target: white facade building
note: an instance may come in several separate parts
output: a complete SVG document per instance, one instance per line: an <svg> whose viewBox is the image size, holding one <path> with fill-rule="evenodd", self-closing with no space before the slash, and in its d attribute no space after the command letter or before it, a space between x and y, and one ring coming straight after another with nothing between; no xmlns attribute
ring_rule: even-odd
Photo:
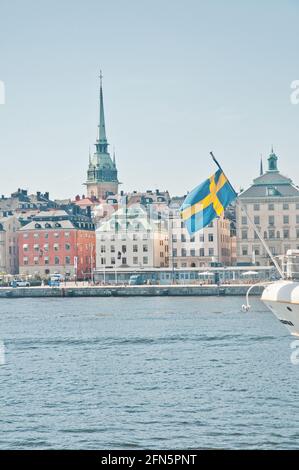
<svg viewBox="0 0 299 470"><path fill-rule="evenodd" d="M96 232L96 268L99 269L129 267L142 268L167 267L169 262L168 255L168 232L162 220L150 220L147 211L139 205L128 207L124 206L119 209L107 220L102 222Z"/></svg>
<svg viewBox="0 0 299 470"><path fill-rule="evenodd" d="M249 217L244 212L238 202L236 209L237 241L237 259L239 265L246 264L269 265L271 261L258 237L249 221L249 218L253 221L261 234L266 241L273 255L278 256L286 254L288 249L299 249L299 189L292 182L292 180L282 175L277 168L277 162L278 158L273 151L268 158L268 169L265 174L261 169L261 175L253 180L253 185L239 195L239 198L245 207Z"/></svg>

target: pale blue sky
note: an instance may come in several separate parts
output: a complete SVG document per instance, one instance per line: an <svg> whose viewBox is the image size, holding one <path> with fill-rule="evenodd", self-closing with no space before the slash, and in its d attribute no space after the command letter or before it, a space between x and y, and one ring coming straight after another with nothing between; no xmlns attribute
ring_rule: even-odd
<svg viewBox="0 0 299 470"><path fill-rule="evenodd" d="M290 103L290 82L299 78L299 4L297 0L226 1L176 0L138 0L32 1L0 0L0 79L6 84L6 105L0 105L0 152L1 164L0 193L8 194L20 186L32 190L49 190L52 197L66 197L85 192L82 184L85 180L88 161L88 147L95 143L98 114L98 74L101 66L104 76L104 94L107 132L111 150L115 144L119 176L125 190L169 189L173 195L186 192L207 177L214 169L208 153L213 150L235 187L247 186L259 170L259 154L268 155L272 142L279 157L279 168L299 185L299 107Z"/></svg>

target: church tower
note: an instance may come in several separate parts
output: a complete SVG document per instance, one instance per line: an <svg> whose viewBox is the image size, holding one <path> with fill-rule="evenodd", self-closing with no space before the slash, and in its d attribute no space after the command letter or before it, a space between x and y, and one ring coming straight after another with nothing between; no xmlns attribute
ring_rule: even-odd
<svg viewBox="0 0 299 470"><path fill-rule="evenodd" d="M108 144L106 136L104 108L102 82L102 73L100 73L100 93L99 114L98 137L95 144L96 150L93 156L89 156L89 164L87 174L87 180L86 184L87 188L87 194L89 198L105 199L110 194L117 194L119 182L118 180L117 171L115 160L115 156L111 159L108 149Z"/></svg>

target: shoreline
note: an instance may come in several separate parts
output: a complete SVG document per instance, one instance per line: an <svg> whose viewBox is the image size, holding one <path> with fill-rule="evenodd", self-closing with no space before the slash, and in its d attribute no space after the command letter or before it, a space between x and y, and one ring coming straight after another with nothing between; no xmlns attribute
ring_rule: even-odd
<svg viewBox="0 0 299 470"><path fill-rule="evenodd" d="M72 297L137 297L176 296L245 296L247 291L251 285L247 284L237 285L222 285L221 286L211 285L202 286L196 285L162 285L121 286L114 285L104 286L84 286L34 287L0 288L0 298L28 298L51 297L67 298ZM257 285L251 291L251 296L260 296L263 290L263 286Z"/></svg>

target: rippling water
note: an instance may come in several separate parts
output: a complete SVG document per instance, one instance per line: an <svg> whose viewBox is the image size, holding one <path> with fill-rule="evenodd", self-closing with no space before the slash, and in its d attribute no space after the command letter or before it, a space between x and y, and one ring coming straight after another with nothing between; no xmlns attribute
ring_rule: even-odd
<svg viewBox="0 0 299 470"><path fill-rule="evenodd" d="M258 300L252 300L253 310L247 314L240 312L241 298L194 298L12 299L0 300L0 337L6 346L6 363L0 367L0 449L69 448L76 449L89 448L121 449L138 448L299 448L299 418L296 411L299 382L299 367L290 363L290 344L292 340L285 329Z"/></svg>

